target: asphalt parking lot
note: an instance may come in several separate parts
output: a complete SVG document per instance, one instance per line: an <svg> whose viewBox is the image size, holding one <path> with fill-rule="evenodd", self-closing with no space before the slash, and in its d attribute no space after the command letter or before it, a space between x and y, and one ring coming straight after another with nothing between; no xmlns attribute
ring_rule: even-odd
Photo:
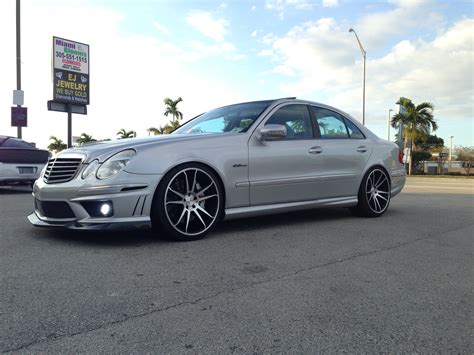
<svg viewBox="0 0 474 355"><path fill-rule="evenodd" d="M177 243L158 239L149 232L82 233L32 228L25 217L32 209L32 196L28 190L0 188L0 351L75 353L79 352L232 353L384 352L473 353L473 282L474 180L454 180L434 181L411 180L404 192L393 200L388 211L381 219L363 219L354 217L345 209L317 210L253 219L238 220L225 223L205 239L197 242Z"/></svg>

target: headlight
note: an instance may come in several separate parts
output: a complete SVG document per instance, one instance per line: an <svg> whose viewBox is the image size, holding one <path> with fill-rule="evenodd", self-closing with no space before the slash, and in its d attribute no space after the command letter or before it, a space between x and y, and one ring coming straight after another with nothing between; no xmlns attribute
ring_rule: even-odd
<svg viewBox="0 0 474 355"><path fill-rule="evenodd" d="M82 179L87 179L87 178L95 173L99 165L98 160L93 160L92 162L88 164L88 165L84 170L81 175Z"/></svg>
<svg viewBox="0 0 474 355"><path fill-rule="evenodd" d="M136 154L134 150L125 150L114 155L109 158L101 165L97 171L96 176L99 179L105 179L110 177L116 174L127 165L132 157Z"/></svg>

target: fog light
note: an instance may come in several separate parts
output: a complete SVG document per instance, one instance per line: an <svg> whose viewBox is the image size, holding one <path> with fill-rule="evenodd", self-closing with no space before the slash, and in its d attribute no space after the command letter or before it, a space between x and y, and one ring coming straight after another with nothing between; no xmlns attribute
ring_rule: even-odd
<svg viewBox="0 0 474 355"><path fill-rule="evenodd" d="M110 203L106 202L107 203L102 203L100 207L100 213L104 216L106 217L110 215L112 211L112 207Z"/></svg>
<svg viewBox="0 0 474 355"><path fill-rule="evenodd" d="M92 218L96 218L111 217L114 213L113 202L109 200L95 201L82 201L81 203L84 208L87 212Z"/></svg>

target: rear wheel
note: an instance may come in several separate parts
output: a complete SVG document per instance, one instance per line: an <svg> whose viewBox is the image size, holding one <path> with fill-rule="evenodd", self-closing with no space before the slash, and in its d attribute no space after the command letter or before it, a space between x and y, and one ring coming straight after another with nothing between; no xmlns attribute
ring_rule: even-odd
<svg viewBox="0 0 474 355"><path fill-rule="evenodd" d="M353 210L357 216L358 215L368 217L377 217L382 215L387 209L389 205L391 196L391 187L388 175L382 168L373 168L366 173L359 188L358 197L358 205Z"/></svg>
<svg viewBox="0 0 474 355"><path fill-rule="evenodd" d="M174 239L184 241L200 239L213 229L222 214L223 208L222 189L218 180L213 171L204 165L196 164L185 164L172 170L164 177L155 194L153 202L151 220L154 228Z"/></svg>

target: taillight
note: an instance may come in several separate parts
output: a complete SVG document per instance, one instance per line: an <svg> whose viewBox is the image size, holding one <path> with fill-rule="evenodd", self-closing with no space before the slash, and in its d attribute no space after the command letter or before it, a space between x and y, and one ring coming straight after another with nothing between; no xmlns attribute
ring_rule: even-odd
<svg viewBox="0 0 474 355"><path fill-rule="evenodd" d="M404 156L402 149L399 149L398 159L399 159L400 164L404 164L403 161L403 154Z"/></svg>

